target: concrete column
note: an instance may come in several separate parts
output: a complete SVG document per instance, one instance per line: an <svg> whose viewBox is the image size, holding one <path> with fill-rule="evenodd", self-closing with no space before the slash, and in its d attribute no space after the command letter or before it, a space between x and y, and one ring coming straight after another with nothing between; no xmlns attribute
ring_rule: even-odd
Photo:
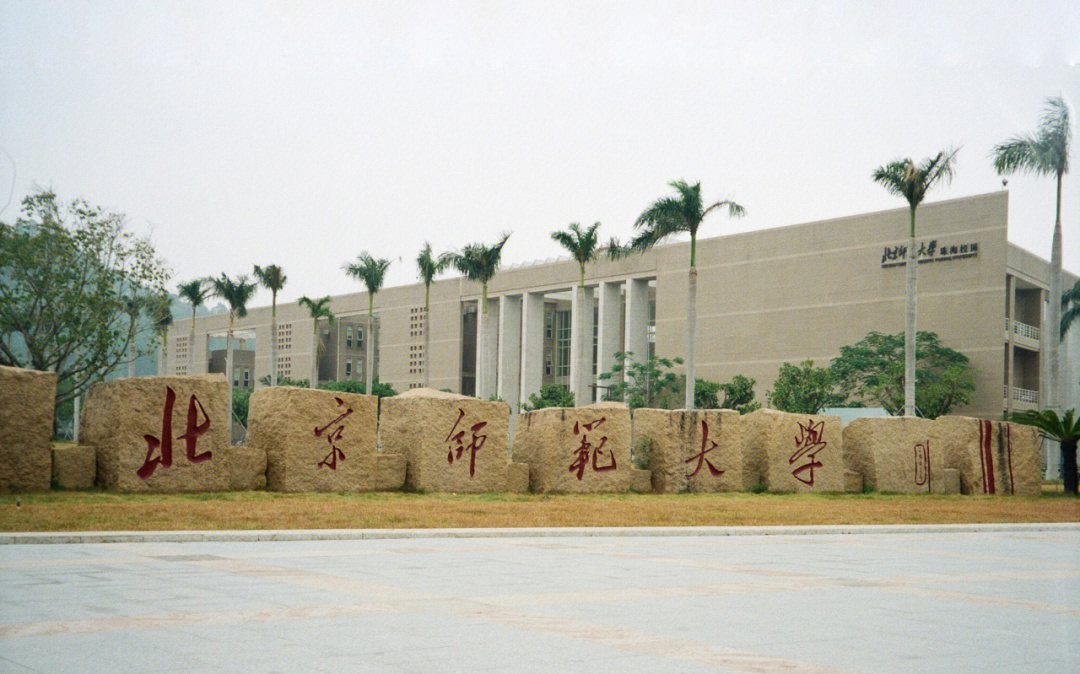
<svg viewBox="0 0 1080 674"><path fill-rule="evenodd" d="M621 323L620 316L621 306L620 283L614 282L604 282L599 285L598 312L598 318L597 375L610 371L615 363L614 354L620 350L620 332ZM602 382L598 380L598 384L607 385L612 382ZM599 388L598 393L603 391Z"/></svg>
<svg viewBox="0 0 1080 674"><path fill-rule="evenodd" d="M1014 359L1013 328L1012 324L1015 319L1015 277L1008 275L1007 280L1007 321L1005 327L1006 348L1005 373L1005 411L1008 413L1013 411L1012 398Z"/></svg>
<svg viewBox="0 0 1080 674"><path fill-rule="evenodd" d="M627 281L626 298L626 310L624 350L633 353L632 361L642 363L648 361L648 301L649 295L647 279L631 279Z"/></svg>
<svg viewBox="0 0 1080 674"><path fill-rule="evenodd" d="M476 398L486 399L496 393L497 386L498 346L498 326L499 318L498 299L489 299L486 313L482 306L478 306L476 385ZM478 305L483 301L479 300Z"/></svg>
<svg viewBox="0 0 1080 674"><path fill-rule="evenodd" d="M526 402L531 394L539 392L542 386L543 368L544 314L544 295L540 293L525 293L523 297L521 331L520 394L520 401Z"/></svg>
<svg viewBox="0 0 1080 674"><path fill-rule="evenodd" d="M578 286L573 293L571 319L570 368L569 377L569 389L575 396L576 406L583 406L591 403L592 359L594 296L593 287L582 287Z"/></svg>
<svg viewBox="0 0 1080 674"><path fill-rule="evenodd" d="M520 403L520 382L522 311L522 296L500 296L499 301L498 378L496 395L510 405L511 412L517 414Z"/></svg>

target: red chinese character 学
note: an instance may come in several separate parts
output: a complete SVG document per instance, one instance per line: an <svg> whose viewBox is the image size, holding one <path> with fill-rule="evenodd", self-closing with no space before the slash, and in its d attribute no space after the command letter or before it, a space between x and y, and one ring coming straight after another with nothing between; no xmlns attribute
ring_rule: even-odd
<svg viewBox="0 0 1080 674"><path fill-rule="evenodd" d="M694 470L688 477L692 477L698 473L704 465L708 467L710 474L715 477L720 477L725 471L718 469L706 458L706 454L716 449L719 445L714 441L710 441L708 436L709 432L708 426L705 420L702 420L702 443L701 452L686 460L687 464L697 459L697 464Z"/></svg>
<svg viewBox="0 0 1080 674"><path fill-rule="evenodd" d="M824 427L824 420L815 424L811 420L806 424L799 423L800 434L796 439L796 450L789 459L789 465L794 464L800 460L804 459L808 461L792 470L792 474L796 479L810 486L814 486L814 469L823 467L823 463L816 460L816 455L827 447L827 443L821 440ZM802 477L805 472L810 474L806 477Z"/></svg>
<svg viewBox="0 0 1080 674"><path fill-rule="evenodd" d="M143 436L147 444L147 453L143 464L136 472L141 479L148 479L159 465L167 469L172 463L172 415L176 397L175 391L170 387L166 387L166 400L163 414L161 439L148 434ZM212 451L207 451L200 454L196 453L197 440L210 428L210 420L203 407L194 394L189 399L185 433L175 439L185 440L187 460L194 464L212 459ZM201 412L204 422L198 424L198 417ZM154 452L160 448L158 457L153 457Z"/></svg>
<svg viewBox="0 0 1080 674"><path fill-rule="evenodd" d="M319 467L326 467L332 470L336 470L337 462L338 458L345 460L345 455L336 444L336 443L342 439L344 427L343 421L353 413L352 408L346 408L346 411L342 413L323 427L314 429L314 436L321 437L325 432L327 441L331 448L331 452L321 461L316 465ZM335 397L338 407L344 407L345 403L341 398ZM326 433L327 430L336 424L338 425L333 429Z"/></svg>
<svg viewBox="0 0 1080 674"><path fill-rule="evenodd" d="M450 444L448 448L448 463L452 465L455 459L461 459L466 448L470 453L469 476L473 477L475 473L475 462L476 454L482 447L487 440L487 435L479 435L479 432L485 428L488 422L478 422L469 428L472 437L468 445L464 444L465 429L458 430L458 426L465 415L465 411L459 407L459 415L453 427L444 441ZM452 443L456 443L456 454Z"/></svg>
<svg viewBox="0 0 1080 674"><path fill-rule="evenodd" d="M589 463L591 453L591 464L594 472L602 472L616 469L616 460L613 451L608 451L611 459L609 466L598 466L597 460L601 450L609 439L605 436L601 438L599 444L594 447L589 441L587 433L600 426L606 421L606 417L602 417L598 420L587 424L575 423L573 431L574 435L581 435L581 444L575 452L576 458L569 468L570 473L576 472L577 480L582 480L585 469Z"/></svg>

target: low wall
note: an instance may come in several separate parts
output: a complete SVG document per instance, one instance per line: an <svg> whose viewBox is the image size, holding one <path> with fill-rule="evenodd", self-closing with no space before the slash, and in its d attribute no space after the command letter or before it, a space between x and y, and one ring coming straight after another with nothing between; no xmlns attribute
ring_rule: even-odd
<svg viewBox="0 0 1080 674"><path fill-rule="evenodd" d="M54 373L0 366L0 490L41 490L49 488L51 479L51 447L57 378Z"/></svg>

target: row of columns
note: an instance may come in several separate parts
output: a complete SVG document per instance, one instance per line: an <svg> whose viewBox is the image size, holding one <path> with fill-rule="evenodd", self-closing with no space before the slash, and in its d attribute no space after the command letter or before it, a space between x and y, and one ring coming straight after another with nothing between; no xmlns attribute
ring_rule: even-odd
<svg viewBox="0 0 1080 674"><path fill-rule="evenodd" d="M485 307L482 299L478 308L476 371L476 395L483 400L496 394L516 411L531 394L539 391L543 382L544 334L544 292L526 292L489 298ZM597 348L597 373L610 371L615 362L615 353L620 350L632 352L634 360L646 360L648 347L648 312L649 294L648 279L631 279L624 281L604 281L595 286L575 287L572 294L569 387L579 406L591 402L593 385L598 383L593 371L594 306L598 303ZM625 284L625 332L620 336L621 290Z"/></svg>

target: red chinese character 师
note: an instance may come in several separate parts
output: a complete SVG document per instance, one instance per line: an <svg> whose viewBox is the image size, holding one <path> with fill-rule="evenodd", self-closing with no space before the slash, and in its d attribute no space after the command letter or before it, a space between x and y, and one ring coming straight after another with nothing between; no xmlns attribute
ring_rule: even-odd
<svg viewBox="0 0 1080 674"><path fill-rule="evenodd" d="M479 432L485 428L488 422L479 422L468 428L471 433L471 442L466 446L464 440L465 430L457 430L460 423L465 415L465 411L459 407L459 415L452 428L444 441L451 445L448 449L448 463L452 465L455 459L461 459L464 451L468 450L470 454L469 477L475 476L475 462L476 454L482 447L487 440L487 435L479 435ZM452 447L453 443L457 444L456 448Z"/></svg>

